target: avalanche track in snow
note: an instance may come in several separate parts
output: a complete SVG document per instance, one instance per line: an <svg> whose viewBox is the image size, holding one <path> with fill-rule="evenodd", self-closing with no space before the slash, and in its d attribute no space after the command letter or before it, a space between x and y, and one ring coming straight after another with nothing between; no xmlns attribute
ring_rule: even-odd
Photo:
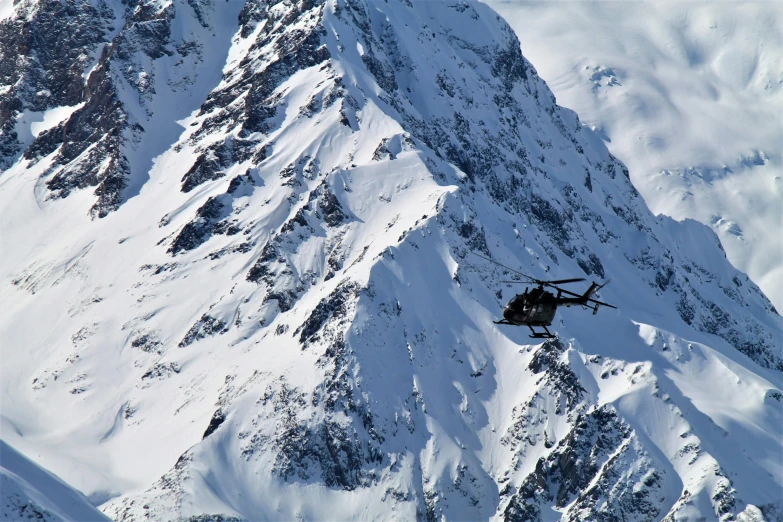
<svg viewBox="0 0 783 522"><path fill-rule="evenodd" d="M372 519L635 520L780 520L783 467L781 317L749 278L732 267L713 232L695 221L653 216L631 183L627 170L573 112L562 108L520 50L516 36L499 16L482 3L343 0L258 1L158 0L135 2L20 2L0 22L0 52L0 149L6 169L0 177L2 439L82 492L114 520ZM540 278L613 278L600 297L620 310L560 310L553 327L559 338L532 345L525 331L491 323L519 286L501 282L515 276L470 254L481 253ZM57 19L67 21L59 49L40 35Z"/></svg>

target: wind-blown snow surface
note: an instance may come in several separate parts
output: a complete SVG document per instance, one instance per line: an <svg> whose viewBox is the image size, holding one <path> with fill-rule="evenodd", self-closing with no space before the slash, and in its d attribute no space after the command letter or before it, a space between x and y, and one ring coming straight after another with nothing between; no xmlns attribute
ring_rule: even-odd
<svg viewBox="0 0 783 522"><path fill-rule="evenodd" d="M627 171L573 112L561 108L521 51L512 30L483 3L331 0L248 4L197 2L149 2L134 9L105 5L113 30L74 113L27 146L8 138L11 166L0 177L2 340L2 437L66 480L116 519L487 519L526 520L738 518L775 520L781 510L781 318L753 283L729 264L715 235L700 223L653 216L631 184ZM524 330L493 325L501 307L520 287L500 282L515 276L470 254L488 255L538 277L614 278L600 296L620 309L559 311L556 340L532 345ZM32 86L34 67L18 73ZM30 101L12 89L18 107Z"/></svg>
<svg viewBox="0 0 783 522"><path fill-rule="evenodd" d="M607 147L630 168L632 180L652 210L679 219L692 218L714 228L734 265L751 276L779 310L783 307L783 60L783 7L780 2L568 2L493 0L487 2L509 22L519 36L525 56L532 61L557 96L558 102L577 111L583 121L597 130L607 141Z"/></svg>
<svg viewBox="0 0 783 522"><path fill-rule="evenodd" d="M0 518L10 521L33 520L45 521L66 520L83 522L108 520L106 516L99 511L81 494L75 491L56 477L45 471L19 453L5 442L0 439L0 490L2 494L0 505Z"/></svg>

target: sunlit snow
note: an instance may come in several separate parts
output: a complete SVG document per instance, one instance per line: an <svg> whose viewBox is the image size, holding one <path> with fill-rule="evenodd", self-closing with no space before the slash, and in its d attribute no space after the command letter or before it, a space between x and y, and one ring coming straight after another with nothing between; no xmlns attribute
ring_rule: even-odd
<svg viewBox="0 0 783 522"><path fill-rule="evenodd" d="M696 221L653 215L605 144L606 135L557 105L506 23L484 4L361 0L285 1L272 5L176 0L165 52L142 51L112 63L110 79L129 122L120 151L132 166L120 203L100 218L90 214L98 185L89 178L65 197L53 198L46 182L75 163L56 164L57 150L21 156L0 177L0 392L3 447L51 472L116 520L316 520L511 519L574 520L604 517L633 520L759 517L780 512L783 481L781 318L751 280L728 262L713 231ZM551 327L559 339L540 344L526 330L492 323L521 285L506 282L515 275L474 255L476 251L538 278L582 277L610 283L599 296L619 309L561 309ZM59 505L47 482L24 487L39 506ZM732 234L753 227L727 213L711 224ZM97 157L94 168L104 169L112 157ZM169 4L151 2L155 14Z"/></svg>
<svg viewBox="0 0 783 522"><path fill-rule="evenodd" d="M553 90L560 104L573 109L607 141L607 147L629 167L632 179L653 212L667 214L679 220L690 217L712 227L719 236L732 263L751 277L779 309L783 309L783 58L783 6L778 2L671 1L615 2L549 2L517 0L491 0L486 2L499 12L516 31L524 52Z"/></svg>

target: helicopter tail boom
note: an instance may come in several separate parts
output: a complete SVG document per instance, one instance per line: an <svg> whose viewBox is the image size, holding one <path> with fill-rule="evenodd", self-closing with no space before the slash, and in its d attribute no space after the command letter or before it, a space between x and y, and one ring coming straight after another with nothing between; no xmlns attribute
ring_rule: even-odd
<svg viewBox="0 0 783 522"><path fill-rule="evenodd" d="M577 305L584 306L593 310L593 314L596 314L599 305L611 308L616 308L616 306L591 298L596 292L608 284L609 280L606 281L606 282L600 285L594 282L590 286L585 293L581 295L558 288L558 305L571 306ZM564 298L560 297L561 294L565 294L575 296L570 298Z"/></svg>

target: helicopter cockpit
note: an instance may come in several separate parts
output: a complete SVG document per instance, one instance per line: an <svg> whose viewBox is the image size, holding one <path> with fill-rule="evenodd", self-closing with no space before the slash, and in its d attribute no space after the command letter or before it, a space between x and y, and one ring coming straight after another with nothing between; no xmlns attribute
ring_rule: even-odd
<svg viewBox="0 0 783 522"><path fill-rule="evenodd" d="M525 293L516 295L509 301L504 309L503 314L506 320L513 323L521 323L530 312L533 304L533 300L526 290Z"/></svg>

